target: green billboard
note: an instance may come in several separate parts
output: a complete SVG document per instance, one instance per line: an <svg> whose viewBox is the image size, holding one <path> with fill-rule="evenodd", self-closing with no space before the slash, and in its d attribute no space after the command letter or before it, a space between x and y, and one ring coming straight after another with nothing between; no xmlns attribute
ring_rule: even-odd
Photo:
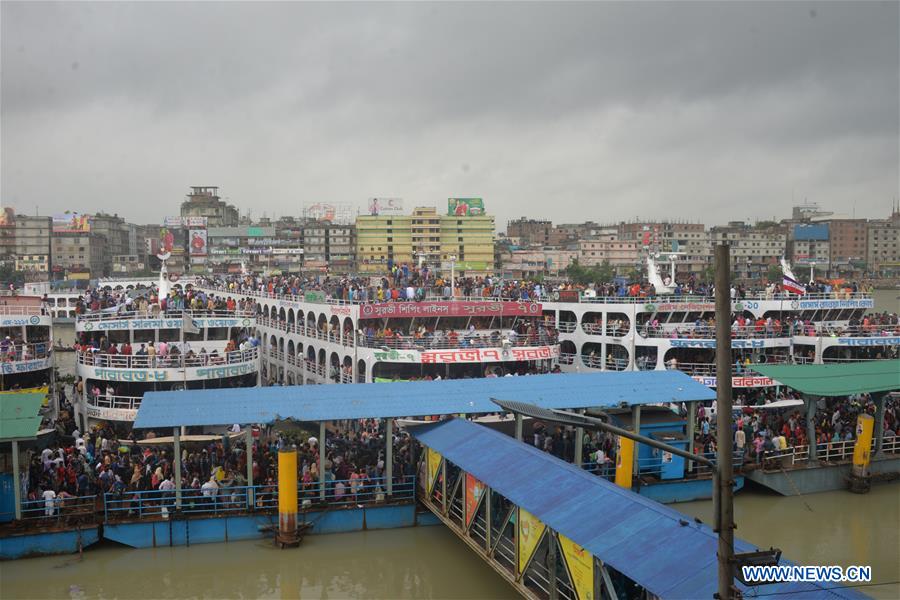
<svg viewBox="0 0 900 600"><path fill-rule="evenodd" d="M485 214L483 200L482 198L448 198L448 216L479 216Z"/></svg>

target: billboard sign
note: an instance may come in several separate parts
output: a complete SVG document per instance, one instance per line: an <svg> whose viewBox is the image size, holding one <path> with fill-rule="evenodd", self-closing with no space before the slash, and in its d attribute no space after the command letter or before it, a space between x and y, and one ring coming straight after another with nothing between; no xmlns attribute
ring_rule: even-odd
<svg viewBox="0 0 900 600"><path fill-rule="evenodd" d="M479 216L485 214L483 200L482 198L448 198L448 216Z"/></svg>
<svg viewBox="0 0 900 600"><path fill-rule="evenodd" d="M343 203L339 204L321 203L317 203L304 208L304 216L309 219L337 224L350 224L353 220L353 207L349 204Z"/></svg>
<svg viewBox="0 0 900 600"><path fill-rule="evenodd" d="M207 217L199 217L195 216L191 217L169 216L164 218L164 225L169 228L179 228L183 227L194 228L207 228Z"/></svg>
<svg viewBox="0 0 900 600"><path fill-rule="evenodd" d="M190 250L189 252L191 256L207 256L207 229L190 229Z"/></svg>
<svg viewBox="0 0 900 600"><path fill-rule="evenodd" d="M368 210L370 215L376 216L382 214L401 214L404 210L402 198L370 198L368 202Z"/></svg>
<svg viewBox="0 0 900 600"><path fill-rule="evenodd" d="M90 216L77 213L67 212L67 213L53 216L52 229L54 233L90 233Z"/></svg>
<svg viewBox="0 0 900 600"><path fill-rule="evenodd" d="M0 208L0 227L15 227L15 213L13 208L9 207Z"/></svg>

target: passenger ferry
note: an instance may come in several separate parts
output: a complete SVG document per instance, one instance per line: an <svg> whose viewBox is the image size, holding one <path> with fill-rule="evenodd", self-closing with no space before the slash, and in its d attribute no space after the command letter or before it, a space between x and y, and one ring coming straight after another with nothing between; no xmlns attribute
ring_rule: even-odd
<svg viewBox="0 0 900 600"><path fill-rule="evenodd" d="M4 391L37 388L49 388L53 381L52 318L43 306L41 298L36 296L23 296L4 293L0 298L0 379L0 390Z"/></svg>
<svg viewBox="0 0 900 600"><path fill-rule="evenodd" d="M78 406L85 427L98 420L116 422L126 425L134 420L144 393L148 391L237 387L251 387L259 384L260 367L259 348L252 344L251 335L257 325L254 313L235 311L151 311L147 313L98 311L76 315L75 328L80 348L76 357L76 375L84 381L84 392Z"/></svg>

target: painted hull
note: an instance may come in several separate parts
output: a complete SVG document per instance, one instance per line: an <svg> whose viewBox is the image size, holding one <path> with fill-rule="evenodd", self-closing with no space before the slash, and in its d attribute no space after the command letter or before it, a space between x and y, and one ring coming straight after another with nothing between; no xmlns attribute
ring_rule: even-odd
<svg viewBox="0 0 900 600"><path fill-rule="evenodd" d="M637 490L639 494L655 501L666 504L699 500L708 500L712 498L712 482L708 479L702 480L680 480L643 485ZM734 488L735 493L744 487L744 476L736 476Z"/></svg>
<svg viewBox="0 0 900 600"><path fill-rule="evenodd" d="M0 560L8 560L49 555L72 554L95 543L99 540L99 526L90 526L80 530L52 531L12 535L7 537L0 537Z"/></svg>

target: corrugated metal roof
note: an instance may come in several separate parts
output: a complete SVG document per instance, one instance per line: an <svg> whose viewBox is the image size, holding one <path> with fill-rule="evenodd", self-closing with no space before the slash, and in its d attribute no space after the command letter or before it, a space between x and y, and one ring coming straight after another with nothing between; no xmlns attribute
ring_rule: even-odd
<svg viewBox="0 0 900 600"><path fill-rule="evenodd" d="M555 374L515 377L363 384L320 385L158 392L145 393L134 426L138 428L153 428L196 425L217 425L267 423L280 419L315 421L362 418L410 417L430 415L491 413L499 410L490 398L522 400L547 408L579 408L689 401L715 399L714 392L679 371L646 371L579 374Z"/></svg>
<svg viewBox="0 0 900 600"><path fill-rule="evenodd" d="M420 442L439 452L451 462L485 483L514 503L530 512L551 528L571 539L612 567L662 598L711 598L717 590L717 536L710 528L666 506L629 491L501 433L462 419L453 419L412 428L411 432ZM743 587L746 596L776 593L797 595L801 598L866 598L850 588L827 590L812 584L774 584L755 588ZM746 542L735 540L736 552L749 552L757 549Z"/></svg>
<svg viewBox="0 0 900 600"><path fill-rule="evenodd" d="M797 390L804 394L819 396L841 396L862 393L886 392L900 390L900 360L874 360L851 363L836 363L821 365L752 365L752 370Z"/></svg>
<svg viewBox="0 0 900 600"><path fill-rule="evenodd" d="M5 392L0 394L0 441L18 440L35 438L41 422L39 411L46 396L46 393L27 393Z"/></svg>

